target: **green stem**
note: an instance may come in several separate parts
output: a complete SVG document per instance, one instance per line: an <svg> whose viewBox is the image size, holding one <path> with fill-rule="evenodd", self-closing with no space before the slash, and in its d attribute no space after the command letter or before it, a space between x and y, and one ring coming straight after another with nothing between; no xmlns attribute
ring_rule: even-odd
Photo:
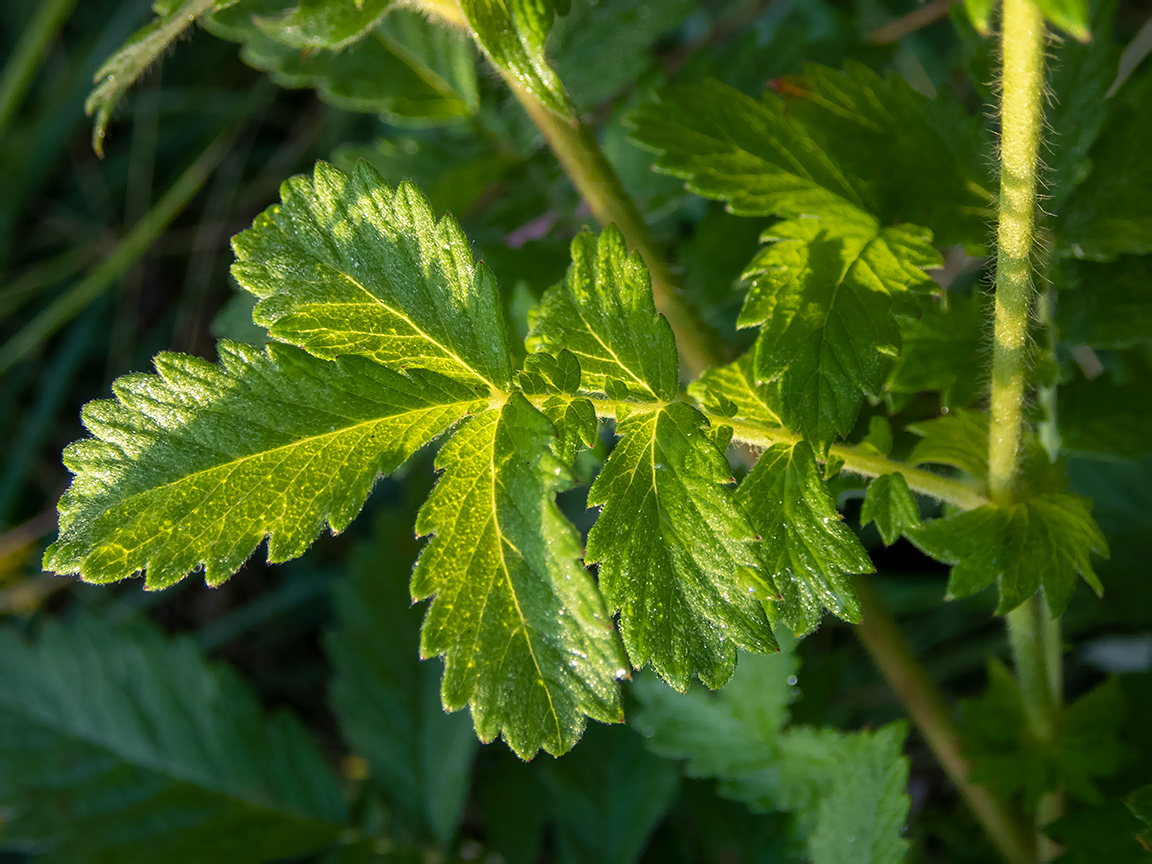
<svg viewBox="0 0 1152 864"><path fill-rule="evenodd" d="M1031 267L1039 146L1042 123L1044 23L1034 0L1005 0L1003 7L1003 62L1001 124L1001 179L995 307L988 478L991 498L997 504L1011 503L1017 469L1027 360L1026 355L1032 295Z"/></svg>
<svg viewBox="0 0 1152 864"><path fill-rule="evenodd" d="M0 348L0 373L5 371L93 302L110 287L146 252L170 223L189 203L218 164L228 154L242 124L233 124L209 145L157 203L133 228L108 257L86 277L63 293Z"/></svg>
<svg viewBox="0 0 1152 864"><path fill-rule="evenodd" d="M856 629L862 642L907 710L940 765L1005 861L1011 864L1030 864L1034 859L1029 837L999 804L986 787L969 782L967 761L961 755L958 730L942 695L916 658L898 626L872 591L866 578L854 577L854 585L860 598L863 620Z"/></svg>
<svg viewBox="0 0 1152 864"><path fill-rule="evenodd" d="M993 502L1004 507L1014 499L1025 390L1026 354L1030 314L1034 298L1031 274L1035 224L1038 154L1043 122L1045 29L1042 15L1034 0L1004 0L1002 26L1001 180L989 447L989 491ZM1059 623L1049 617L1042 593L1036 594L1005 617L1022 697L1031 731L1042 742L1051 743L1057 735L1060 682ZM1034 817L1040 826L1061 811L1060 794L1054 793L1043 800ZM1052 453L1058 446L1055 430L1055 393L1049 394L1052 403L1046 443ZM1038 831L1037 850L1040 860L1049 860L1056 851L1050 842ZM1040 310L1048 318L1053 313L1049 301Z"/></svg>
<svg viewBox="0 0 1152 864"><path fill-rule="evenodd" d="M547 108L509 76L505 76L509 87L545 138L571 181L601 225L615 224L621 231L629 247L640 252L649 270L656 307L669 321L676 336L678 348L689 376L695 378L718 361L723 349L714 332L704 325L682 295L661 251L655 243L641 214L598 145L591 130L577 119L565 118Z"/></svg>
<svg viewBox="0 0 1152 864"><path fill-rule="evenodd" d="M9 121L19 106L53 40L70 16L77 0L47 0L40 7L24 31L0 78L0 139L2 139Z"/></svg>

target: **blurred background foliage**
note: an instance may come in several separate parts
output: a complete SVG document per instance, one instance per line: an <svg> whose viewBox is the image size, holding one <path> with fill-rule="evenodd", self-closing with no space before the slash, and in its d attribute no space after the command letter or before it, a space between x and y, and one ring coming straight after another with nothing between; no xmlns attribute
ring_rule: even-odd
<svg viewBox="0 0 1152 864"><path fill-rule="evenodd" d="M419 546L409 526L433 476L428 454L376 489L360 519L343 536L322 538L306 558L273 568L254 557L239 575L214 590L192 579L156 595L132 585L95 587L41 573L39 558L55 531L55 504L68 481L59 451L82 434L77 410L125 372L148 370L154 353L173 349L213 359L216 336L261 343L248 299L230 282L228 240L277 197L277 184L322 158L344 165L366 158L391 182L414 179L439 211L452 211L501 283L512 327L522 344L528 309L567 266L569 240L590 217L530 122L469 44L407 11L389 17L364 47L337 55L308 54L276 43L236 10L224 10L179 42L118 105L99 160L83 108L96 68L150 16L148 0L10 0L0 5L0 57L8 58L0 88L0 529L0 692L0 753L34 749L37 772L65 766L105 780L117 771L75 742L99 735L92 715L136 697L176 725L199 710L128 684L122 670L140 664L138 681L213 690L227 727L218 739L242 755L263 710L291 718L274 734L312 739L300 765L265 765L268 774L337 771L327 802L260 802L268 830L325 850L290 861L431 860L653 862L802 860L796 817L731 801L709 780L645 748L644 726L592 727L571 756L522 764L501 744L478 747L466 715L443 716L438 703L439 663L416 660L421 610L410 608L405 583ZM970 112L989 111L990 49L953 8L916 27L926 5L910 0L574 0L550 38L549 55L697 305L721 332L731 334L741 295L735 288L766 221L735 217L650 170L652 156L629 141L626 113L663 84L716 77L752 95L815 62L838 67L851 60L901 75L921 93L950 88ZM1069 701L1115 674L1111 735L1125 744L1123 764L1101 783L1120 795L1152 776L1147 720L1152 703L1152 628L1147 543L1152 534L1152 468L1145 408L1127 393L1114 396L1116 412L1071 444L1067 470L1074 490L1092 496L1113 557L1099 569L1108 591L1101 602L1080 589L1065 619ZM1008 657L990 594L941 604L947 573L902 541L886 550L870 527L861 533L879 567L874 584L937 681L956 699L985 695L988 659ZM66 809L42 781L9 768L0 787L0 860L21 861L38 850L58 861L117 860L271 860L296 855L294 843L186 853L112 835L107 816L119 805L75 797ZM830 619L796 648L792 723L874 730L904 713L846 625ZM983 342L977 314L986 263L957 249L949 257L950 296L973 309L970 341L939 370L906 368L893 378L890 399L902 426L936 413L941 390L961 407L979 398ZM908 741L911 861L988 861L993 855L914 732ZM82 698L69 746L30 735L15 714L70 682ZM1122 388L1147 387L1148 345L1137 340L1097 351ZM1136 0L1119 3L1111 35L1099 32L1095 47L1110 64L1147 15ZM223 835L266 824L223 809L204 819ZM857 517L863 485L845 477L833 484L852 523ZM259 790L260 771L232 781L221 767L220 790ZM577 527L588 530L582 491L561 500ZM162 786L183 775L140 757ZM56 673L85 650L93 652L92 669ZM999 747L996 730L982 729L971 746ZM160 731L141 728L139 735L164 753ZM1069 263L1074 278L1090 282L1092 265ZM1077 333L1076 298L1061 328ZM907 452L915 439L898 433L893 452ZM1133 258L1134 280L1148 272L1144 258ZM269 15L294 4L261 0Z"/></svg>

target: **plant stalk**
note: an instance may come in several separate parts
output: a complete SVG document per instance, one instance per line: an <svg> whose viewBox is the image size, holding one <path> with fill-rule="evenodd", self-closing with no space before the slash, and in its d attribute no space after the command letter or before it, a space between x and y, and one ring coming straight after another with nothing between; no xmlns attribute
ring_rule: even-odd
<svg viewBox="0 0 1152 864"><path fill-rule="evenodd" d="M1042 15L1034 0L1004 0L1002 22L1001 179L989 446L989 491L993 503L1003 506L1011 504L1015 493L1025 389L1027 339L1033 301L1032 266L1040 140L1043 122L1045 29ZM1051 619L1039 592L1005 617L1022 698L1032 732L1042 742L1054 741L1058 728L1060 680L1059 623ZM1043 800L1035 815L1038 828L1061 811L1060 796L1055 793ZM1037 833L1037 850L1040 860L1050 860L1056 850L1041 831ZM1055 440L1047 440L1050 449L1059 445ZM1054 417L1048 438L1055 432Z"/></svg>
<svg viewBox="0 0 1152 864"><path fill-rule="evenodd" d="M936 759L1003 859L1011 864L1030 864L1035 860L1029 837L999 804L986 787L968 782L968 765L961 755L958 730L943 697L923 667L916 659L898 626L872 591L867 579L857 576L853 581L861 602L863 621L855 628L862 642L908 712Z"/></svg>

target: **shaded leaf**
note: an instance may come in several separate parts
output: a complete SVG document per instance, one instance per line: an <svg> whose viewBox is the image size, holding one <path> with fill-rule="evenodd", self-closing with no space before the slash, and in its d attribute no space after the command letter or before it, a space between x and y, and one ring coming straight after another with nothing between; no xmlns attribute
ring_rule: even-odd
<svg viewBox="0 0 1152 864"><path fill-rule="evenodd" d="M1059 261L1056 284L1061 288L1057 305L1057 322L1061 339L1068 343L1107 349L1123 349L1152 343L1152 256L1125 256L1108 263L1069 260Z"/></svg>
<svg viewBox="0 0 1152 864"><path fill-rule="evenodd" d="M729 464L703 430L707 420L697 411L684 403L673 403L654 411L636 412L617 425L618 442L587 495L589 506L603 507L587 541L586 562L599 564L599 581L610 611L620 610L620 629L634 668L650 664L661 677L683 692L694 674L713 689L725 683L735 667L737 647L753 651L775 650L776 643L756 593L763 578L755 573L759 563L752 547L753 532L726 485L732 482Z"/></svg>
<svg viewBox="0 0 1152 864"><path fill-rule="evenodd" d="M478 742L466 715L444 713L439 697L441 663L419 661L420 611L412 606L407 589L408 567L417 554L407 512L386 511L376 520L372 540L355 547L349 577L336 585L333 597L337 624L327 635L324 648L334 667L330 701L353 752L367 760L371 780L385 792L399 822L415 837L431 837L446 846L457 832L470 782L472 762Z"/></svg>
<svg viewBox="0 0 1152 864"><path fill-rule="evenodd" d="M1147 823L1138 818L1119 801L1111 801L1102 806L1078 809L1046 826L1044 831L1067 851L1057 860L1062 864L1099 864L1102 860L1114 864L1148 864L1149 850L1141 838L1141 832L1147 828Z"/></svg>
<svg viewBox="0 0 1152 864"><path fill-rule="evenodd" d="M985 326L987 319L986 311L976 299L949 292L946 305L932 298L926 300L920 318L901 317L898 321L901 335L901 346L884 386L885 391L897 394L912 394L925 391L940 391L942 408L966 408L985 395L988 389Z"/></svg>
<svg viewBox="0 0 1152 864"><path fill-rule="evenodd" d="M970 596L996 583L999 597L996 614L1007 614L1042 588L1052 616L1062 615L1080 574L1098 595L1104 590L1093 569L1091 559L1093 554L1108 557L1108 544L1091 515L1090 500L1066 493L1043 493L1018 503L999 508L991 504L945 518L929 521L920 529L906 532L906 536L927 555L953 566L948 583L948 599Z"/></svg>
<svg viewBox="0 0 1152 864"><path fill-rule="evenodd" d="M769 609L799 636L815 630L824 607L841 619L858 624L862 615L857 595L851 583L850 574L872 572L875 568L856 537L842 522L810 446L805 441L794 444L776 444L765 451L738 490L737 497L762 540L762 557L777 594L769 600Z"/></svg>
<svg viewBox="0 0 1152 864"><path fill-rule="evenodd" d="M60 538L45 555L45 567L95 582L114 582L145 570L149 589L164 588L203 566L206 582L217 585L232 575L267 536L269 561L277 562L300 556L327 523L336 533L352 522L380 473L391 473L419 449L478 405L475 393L451 379L414 369L407 377L356 357L330 364L286 346L255 347L222 342L219 366L177 353L156 356L157 375L126 375L114 384L116 399L89 403L82 416L93 437L73 444L63 458L75 477L60 503Z"/></svg>
<svg viewBox="0 0 1152 864"><path fill-rule="evenodd" d="M361 39L383 19L392 4L392 0L356 0L352 2L333 2L329 0L302 0L283 14L275 17L255 18L256 25L268 36L281 44L301 51L322 49L339 50Z"/></svg>
<svg viewBox="0 0 1152 864"><path fill-rule="evenodd" d="M908 431L920 436L908 459L910 465L935 464L947 465L964 471L982 483L987 477L987 465L988 415L984 412L968 410L955 410L944 416L908 426Z"/></svg>
<svg viewBox="0 0 1152 864"><path fill-rule="evenodd" d="M869 485L861 509L860 520L862 527L874 521L885 545L890 545L909 530L921 527L919 508L902 474L888 474L875 478Z"/></svg>
<svg viewBox="0 0 1152 864"><path fill-rule="evenodd" d="M558 756L578 741L588 716L606 723L622 720L617 680L627 675L626 662L608 612L592 578L579 564L579 536L557 508L553 496L571 485L568 472L548 449L554 433L549 422L516 392L504 405L473 416L440 451L436 464L444 473L417 517L416 532L435 535L420 555L412 579L412 596L420 600L435 595L422 628L421 654L426 657L446 655L441 700L450 712L470 704L477 735L486 742L501 734L516 754L528 759L541 749Z"/></svg>
<svg viewBox="0 0 1152 864"><path fill-rule="evenodd" d="M33 644L22 641L11 628L0 631L0 800L6 808L5 845L46 852L45 860L76 862L253 862L295 857L335 842L347 817L341 791L318 747L294 718L281 712L265 719L254 696L229 669L210 667L190 640L168 640L139 620L113 625L85 616L69 628L49 621Z"/></svg>
<svg viewBox="0 0 1152 864"><path fill-rule="evenodd" d="M467 239L451 216L437 222L429 204L416 187L403 182L394 192L369 165L361 162L350 176L321 161L310 178L296 175L281 186L281 201L256 218L253 227L232 238L237 260L231 271L242 287L261 298L253 315L276 339L298 345L324 359L353 354L366 356L393 368L424 368L482 387L485 392L508 392L512 378L510 352L501 303L494 277L483 263L475 264Z"/></svg>
<svg viewBox="0 0 1152 864"><path fill-rule="evenodd" d="M897 353L900 335L893 312L914 298L914 291L928 279L923 268L939 267L941 260L925 230L910 226L882 227L873 217L851 207L827 215L779 222L760 238L770 244L755 256L743 275L749 282L749 292L737 323L742 327L760 325L754 367L757 381L779 380L784 422L821 446L850 431L864 395L878 395L885 378L882 356Z"/></svg>

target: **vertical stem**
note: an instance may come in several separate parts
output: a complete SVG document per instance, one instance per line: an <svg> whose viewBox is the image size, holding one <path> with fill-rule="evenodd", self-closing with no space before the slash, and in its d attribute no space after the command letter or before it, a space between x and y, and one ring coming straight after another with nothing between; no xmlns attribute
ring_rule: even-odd
<svg viewBox="0 0 1152 864"><path fill-rule="evenodd" d="M569 119L556 114L538 101L510 76L505 76L509 87L547 141L571 181L601 225L615 224L623 234L629 247L640 252L649 270L656 307L668 320L676 336L679 350L690 377L694 378L716 363L722 348L715 336L701 321L683 297L661 251L655 243L642 216L598 145L591 130L577 119Z"/></svg>
<svg viewBox="0 0 1152 864"><path fill-rule="evenodd" d="M1017 469L1026 366L1026 350L1032 295L1031 264L1036 196L1038 152L1042 122L1044 24L1034 0L1005 0L1003 8L1003 65L1001 119L1001 175L989 455L989 488L994 503L1010 503Z"/></svg>
<svg viewBox="0 0 1152 864"><path fill-rule="evenodd" d="M1045 34L1043 19L1035 0L1004 0L1002 26L1001 180L989 449L989 491L993 503L1004 507L1012 503L1018 466L1026 367L1026 349L1033 296L1031 276L1039 145L1043 120L1043 57ZM1005 617L1021 691L1032 732L1042 741L1053 741L1057 732L1059 678L1058 623L1050 619L1039 592ZM1059 795L1053 792L1038 808L1035 819L1040 826L1060 810ZM1055 850L1042 834L1037 837L1040 859L1049 860Z"/></svg>

